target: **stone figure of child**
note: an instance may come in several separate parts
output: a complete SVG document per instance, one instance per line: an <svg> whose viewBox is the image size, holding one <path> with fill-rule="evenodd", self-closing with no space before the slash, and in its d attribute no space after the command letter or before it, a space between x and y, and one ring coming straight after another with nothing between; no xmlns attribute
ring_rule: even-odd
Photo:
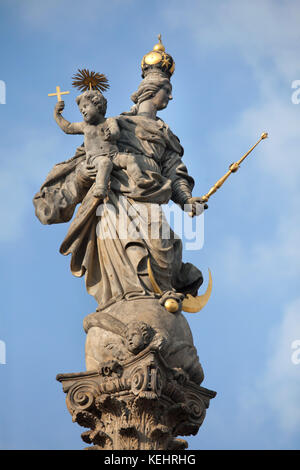
<svg viewBox="0 0 300 470"><path fill-rule="evenodd" d="M61 115L64 108L64 101L58 101L55 106L54 115L55 120L61 129L67 134L83 134L86 157L85 166L90 169L95 167L96 173L95 185L93 189L93 195L98 198L104 199L107 194L110 175L113 168L114 159L117 163L117 166L127 168L128 171L135 180L143 178L142 173L137 165L130 159L130 155L118 153L117 140L120 134L120 130L116 119L112 118L105 118L107 106L107 101L100 91L96 90L88 90L76 98L79 109L83 117L83 121L72 123L68 121Z"/></svg>

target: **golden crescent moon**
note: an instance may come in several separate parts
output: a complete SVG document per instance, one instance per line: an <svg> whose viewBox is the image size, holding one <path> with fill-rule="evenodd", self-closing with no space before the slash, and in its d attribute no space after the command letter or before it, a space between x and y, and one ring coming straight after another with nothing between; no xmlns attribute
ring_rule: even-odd
<svg viewBox="0 0 300 470"><path fill-rule="evenodd" d="M196 313L200 311L207 303L210 297L212 289L212 278L210 269L208 269L209 273L209 280L207 288L204 294L194 297L190 294L187 294L186 298L183 300L182 305L182 310L189 313Z"/></svg>
<svg viewBox="0 0 300 470"><path fill-rule="evenodd" d="M154 277L153 271L152 270L150 261L150 257L148 257L147 264L148 273L150 280L151 283L155 293L162 295L163 293L159 286L158 285Z"/></svg>
<svg viewBox="0 0 300 470"><path fill-rule="evenodd" d="M207 303L210 297L212 289L212 278L210 269L208 269L209 273L209 280L207 288L204 294L195 297L188 293L186 297L182 303L182 310L188 313L196 313L203 309ZM148 274L153 288L155 293L162 295L163 293L156 281L152 270L150 260L150 256L147 261Z"/></svg>

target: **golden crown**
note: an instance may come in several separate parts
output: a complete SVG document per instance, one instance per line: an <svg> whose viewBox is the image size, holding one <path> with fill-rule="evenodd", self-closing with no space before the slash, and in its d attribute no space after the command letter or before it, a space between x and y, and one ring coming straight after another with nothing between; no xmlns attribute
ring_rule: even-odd
<svg viewBox="0 0 300 470"><path fill-rule="evenodd" d="M156 72L165 75L170 78L174 72L175 68L175 63L171 55L170 55L165 52L165 48L161 40L161 34L158 35L159 42L154 46L152 51L146 54L143 58L141 63L142 73L143 78L150 73Z"/></svg>

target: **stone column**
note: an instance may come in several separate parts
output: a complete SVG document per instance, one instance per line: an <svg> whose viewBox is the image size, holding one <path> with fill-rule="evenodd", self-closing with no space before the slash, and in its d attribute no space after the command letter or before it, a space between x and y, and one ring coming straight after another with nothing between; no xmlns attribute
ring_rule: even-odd
<svg viewBox="0 0 300 470"><path fill-rule="evenodd" d="M97 370L78 373L64 374L59 374L56 379L62 383L63 390L66 394L66 402L73 421L89 429L81 434L83 441L91 445L86 449L105 450L178 450L187 448L187 441L176 436L195 435L204 420L210 399L215 397L216 393L192 382L182 370L169 367L158 349L151 346L133 358L123 361L110 361L102 364Z"/></svg>

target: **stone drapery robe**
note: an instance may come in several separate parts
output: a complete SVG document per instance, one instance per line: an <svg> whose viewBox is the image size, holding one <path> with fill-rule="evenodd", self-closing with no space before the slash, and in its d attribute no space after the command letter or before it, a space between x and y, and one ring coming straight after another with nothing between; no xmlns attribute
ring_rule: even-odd
<svg viewBox="0 0 300 470"><path fill-rule="evenodd" d="M121 299L134 299L140 297L154 296L153 288L148 275L147 261L150 256L151 265L156 281L162 291L174 289L179 292L196 294L203 280L201 272L191 264L182 262L182 243L170 230L170 238L153 237L153 223L160 229L166 222L162 214L153 216L153 204L160 206L172 200L182 206L190 196L194 183L182 161L183 150L178 139L164 122L158 118L154 120L141 115L124 114L117 117L121 133L118 143L120 154L115 159L110 181L110 188L107 199L100 205L90 192L91 182L83 181L81 176L85 161L84 147L80 147L73 158L54 167L34 199L36 214L42 223L49 224L65 222L71 219L77 204L81 204L60 249L63 255L71 254L71 270L74 275L79 276L85 275L87 291L95 297L101 309ZM130 171L130 165L126 166L126 155L130 156L139 167L143 174L143 180L134 180ZM138 226L140 237L130 233L125 236L121 234L120 219L124 231L124 224Z"/></svg>

